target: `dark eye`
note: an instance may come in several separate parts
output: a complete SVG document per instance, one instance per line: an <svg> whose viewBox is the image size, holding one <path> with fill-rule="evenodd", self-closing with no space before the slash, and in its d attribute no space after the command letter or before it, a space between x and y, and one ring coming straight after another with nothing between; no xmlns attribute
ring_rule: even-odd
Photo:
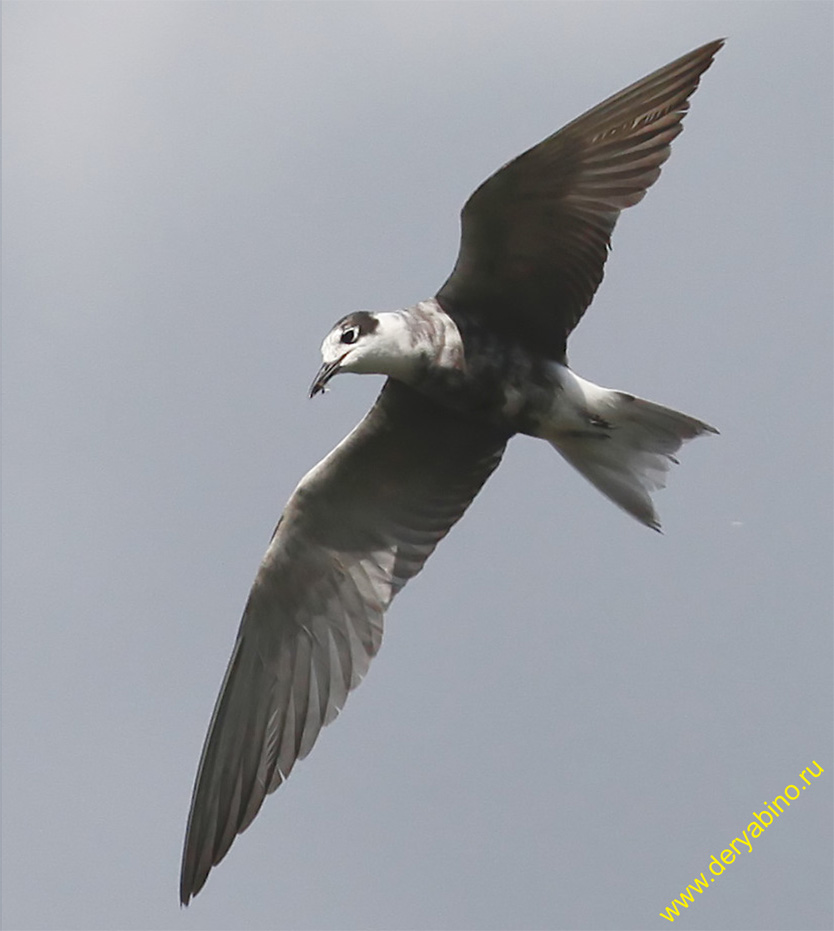
<svg viewBox="0 0 834 931"><path fill-rule="evenodd" d="M344 330L340 338L341 343L350 345L356 342L359 336L359 327L353 326Z"/></svg>

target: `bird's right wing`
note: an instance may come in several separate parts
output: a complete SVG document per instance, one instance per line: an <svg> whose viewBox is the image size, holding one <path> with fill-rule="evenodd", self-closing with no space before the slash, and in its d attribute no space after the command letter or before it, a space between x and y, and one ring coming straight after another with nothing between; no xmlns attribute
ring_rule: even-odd
<svg viewBox="0 0 834 931"><path fill-rule="evenodd" d="M373 408L352 433L302 480L287 505L254 582L209 729L195 783L183 855L180 894L184 905L201 889L211 868L223 858L236 836L251 823L266 796L286 778L295 763L310 751L322 726L336 718L350 690L359 683L380 645L384 612L399 589L418 572L439 541L458 520L500 460L508 435L457 415L402 384L389 379Z"/></svg>

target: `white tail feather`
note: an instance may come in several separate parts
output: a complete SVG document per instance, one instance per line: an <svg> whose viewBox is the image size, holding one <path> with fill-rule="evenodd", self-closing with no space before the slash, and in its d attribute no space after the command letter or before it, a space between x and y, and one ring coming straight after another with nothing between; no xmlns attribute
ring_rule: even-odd
<svg viewBox="0 0 834 931"><path fill-rule="evenodd" d="M564 385L566 398L572 409L570 418L560 417L546 437L560 454L607 497L647 526L659 531L660 523L649 494L665 486L665 476L671 465L677 463L674 455L684 442L704 433L717 433L716 428L682 413L626 393L599 387L564 369L568 376Z"/></svg>

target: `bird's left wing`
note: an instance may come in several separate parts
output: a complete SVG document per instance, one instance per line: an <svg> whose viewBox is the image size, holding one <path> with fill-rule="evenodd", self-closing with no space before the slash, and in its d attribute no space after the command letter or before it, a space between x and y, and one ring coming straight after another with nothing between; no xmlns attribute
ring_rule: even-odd
<svg viewBox="0 0 834 931"><path fill-rule="evenodd" d="M402 384L389 379L373 408L351 434L302 480L286 506L254 582L208 732L194 788L183 854L180 893L184 905L201 889L211 868L223 858L236 836L250 824L264 800L287 777L295 762L308 754L322 726L336 718L350 690L359 683L380 645L384 612L399 589L419 571L439 541L458 520L500 460L508 435L457 415Z"/></svg>
<svg viewBox="0 0 834 931"><path fill-rule="evenodd" d="M455 268L436 296L444 309L454 317L473 317L482 325L513 338L533 352L562 361L567 337L590 303L601 280L613 230L621 210L639 202L660 173L700 79L724 42L718 39L692 51L609 98L500 169L473 193L462 210L461 245Z"/></svg>

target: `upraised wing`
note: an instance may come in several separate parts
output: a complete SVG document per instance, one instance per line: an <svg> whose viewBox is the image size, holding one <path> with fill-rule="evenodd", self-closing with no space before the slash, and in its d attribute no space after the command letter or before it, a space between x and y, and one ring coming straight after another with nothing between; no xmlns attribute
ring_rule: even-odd
<svg viewBox="0 0 834 931"><path fill-rule="evenodd" d="M724 42L718 39L682 57L614 95L500 169L475 191L463 208L461 247L454 270L436 297L449 314L476 317L479 323L520 341L525 347L560 361L564 358L567 336L579 321L602 279L613 228L621 210L639 202L660 174L660 167L670 155L670 143L682 130L682 121L699 80Z"/></svg>
<svg viewBox="0 0 834 931"><path fill-rule="evenodd" d="M419 571L439 541L458 520L500 460L508 435L455 414L398 382L388 380L373 408L351 434L302 480L285 508L254 582L208 732L196 779L183 854L180 894L184 905L201 889L211 868L223 858L236 836L250 824L264 800L288 776L295 762L308 754L322 726L336 718L350 690L359 683L380 646L384 613L396 592Z"/></svg>

